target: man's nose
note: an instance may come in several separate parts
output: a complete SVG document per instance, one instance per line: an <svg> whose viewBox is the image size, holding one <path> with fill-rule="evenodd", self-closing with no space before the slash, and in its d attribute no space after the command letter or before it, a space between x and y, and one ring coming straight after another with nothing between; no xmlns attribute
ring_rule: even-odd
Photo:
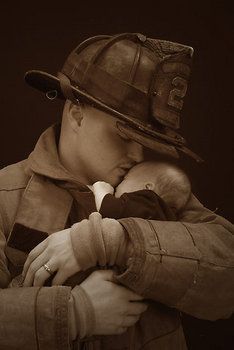
<svg viewBox="0 0 234 350"><path fill-rule="evenodd" d="M130 141L128 147L129 145L128 152L128 156L129 158L137 163L138 163L142 162L144 158L143 153L143 146L138 143L134 141Z"/></svg>

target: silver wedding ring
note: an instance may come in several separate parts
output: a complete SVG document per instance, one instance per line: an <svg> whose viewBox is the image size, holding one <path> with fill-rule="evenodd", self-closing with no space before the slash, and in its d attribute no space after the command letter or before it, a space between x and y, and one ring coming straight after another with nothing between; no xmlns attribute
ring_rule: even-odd
<svg viewBox="0 0 234 350"><path fill-rule="evenodd" d="M53 272L50 267L46 264L43 265L43 266L46 271L51 275L53 274Z"/></svg>

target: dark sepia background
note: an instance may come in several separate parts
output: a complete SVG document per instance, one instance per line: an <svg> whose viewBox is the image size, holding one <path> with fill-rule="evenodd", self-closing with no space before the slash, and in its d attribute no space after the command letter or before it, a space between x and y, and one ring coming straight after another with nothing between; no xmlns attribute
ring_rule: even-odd
<svg viewBox="0 0 234 350"><path fill-rule="evenodd" d="M0 146L0 167L19 161L28 156L42 131L51 124L59 120L62 108L61 102L47 100L44 95L29 87L24 82L24 73L31 69L40 69L55 74L60 69L67 54L80 42L86 38L98 34L111 34L123 32L141 32L149 37L170 40L190 45L195 49L193 69L187 98L184 107L181 129L191 148L206 160L201 166L190 160L182 158L182 164L190 175L194 192L207 207L234 222L233 190L234 186L233 176L234 166L234 117L233 113L234 101L234 27L234 5L227 1L204 1L199 4L197 1L168 1L160 2L155 0L151 2L144 1L116 3L111 1L107 2L72 1L58 2L47 1L15 2L2 2L0 6L0 65L1 103ZM232 349L234 345L234 321L207 322L185 317L189 349Z"/></svg>

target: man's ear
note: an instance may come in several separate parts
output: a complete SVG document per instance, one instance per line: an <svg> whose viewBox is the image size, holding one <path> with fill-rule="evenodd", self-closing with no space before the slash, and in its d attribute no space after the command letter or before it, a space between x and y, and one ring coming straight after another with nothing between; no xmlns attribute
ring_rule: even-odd
<svg viewBox="0 0 234 350"><path fill-rule="evenodd" d="M154 190L155 186L156 185L152 182L148 182L145 184L145 188L149 190Z"/></svg>
<svg viewBox="0 0 234 350"><path fill-rule="evenodd" d="M70 102L68 106L68 112L67 110L68 116L68 120L71 126L71 128L75 131L77 131L79 127L80 127L84 116L83 113L82 106L78 103L77 105L71 102Z"/></svg>

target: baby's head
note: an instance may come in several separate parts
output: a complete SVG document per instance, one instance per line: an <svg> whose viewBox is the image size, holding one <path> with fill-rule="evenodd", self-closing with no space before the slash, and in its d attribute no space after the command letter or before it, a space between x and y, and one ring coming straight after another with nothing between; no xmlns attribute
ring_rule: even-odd
<svg viewBox="0 0 234 350"><path fill-rule="evenodd" d="M116 189L115 196L120 197L123 193L146 189L152 190L160 196L167 204L170 207L176 212L177 212L184 207L188 200L191 192L191 185L187 176L180 168L175 165L164 162L143 162L133 167L128 173Z"/></svg>

